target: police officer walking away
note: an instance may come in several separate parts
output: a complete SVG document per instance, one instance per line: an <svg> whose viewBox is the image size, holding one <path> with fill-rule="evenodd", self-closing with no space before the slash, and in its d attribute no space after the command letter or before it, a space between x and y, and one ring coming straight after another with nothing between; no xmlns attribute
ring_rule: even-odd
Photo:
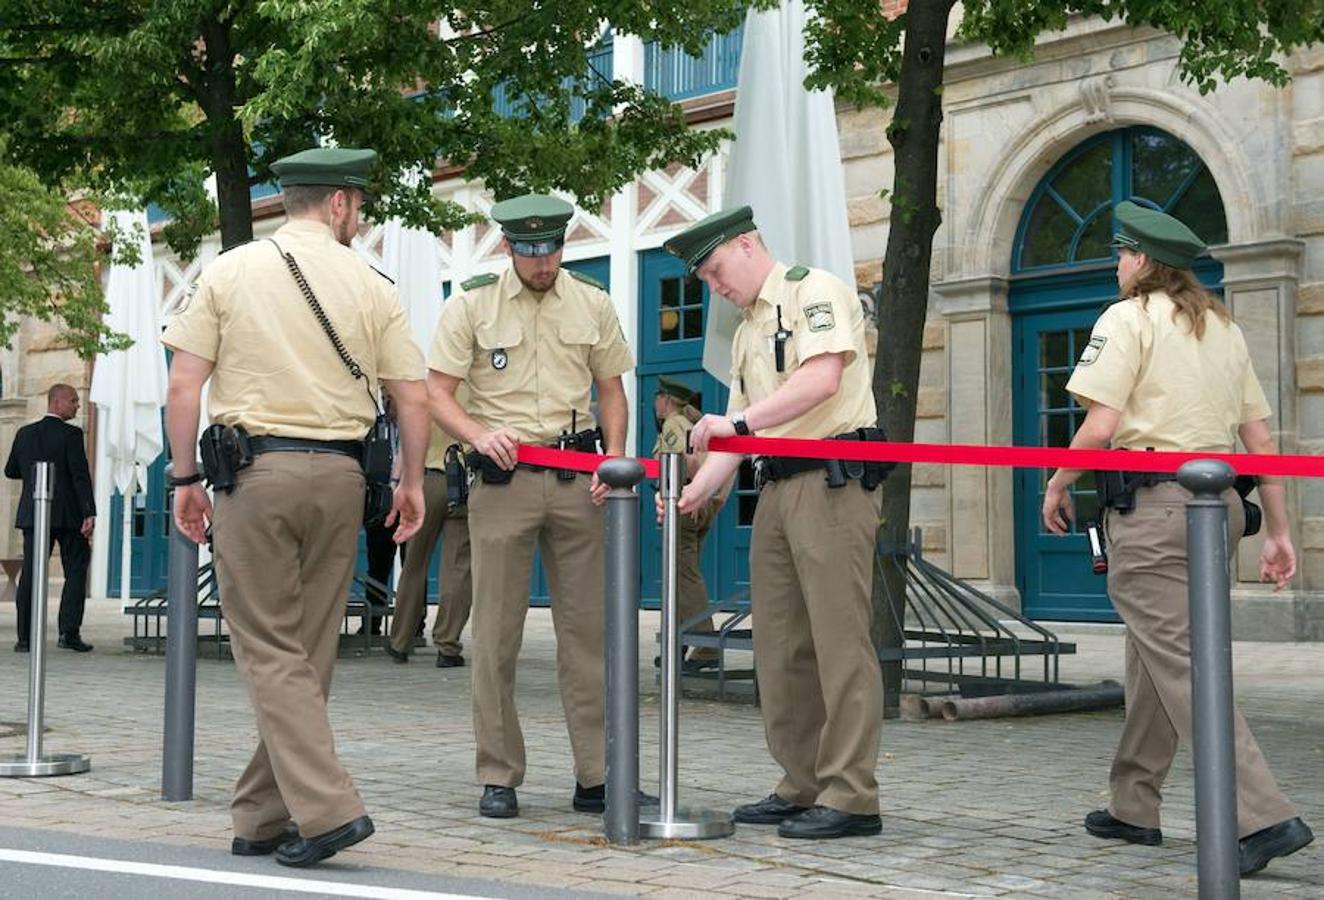
<svg viewBox="0 0 1324 900"><path fill-rule="evenodd" d="M683 622L704 613L711 604L701 568L702 545L726 498L720 490L696 514L679 517L676 582L678 620ZM695 396L687 384L660 375L654 401L654 410L658 425L658 434L653 450L655 456L665 453L684 453L683 480L688 481L702 464L705 455L693 452L689 449L689 432L700 417L693 403ZM721 658L717 648L694 648L682 664L683 672L695 672L716 666ZM689 630L693 633L714 632L712 616L705 620L694 623Z"/></svg>
<svg viewBox="0 0 1324 900"><path fill-rule="evenodd" d="M1066 387L1088 411L1070 447L1230 453L1238 436L1251 453L1276 453L1267 420L1271 413L1241 333L1222 304L1201 287L1189 268L1206 247L1185 224L1163 213L1126 201L1116 207L1119 287L1123 298L1102 313ZM1108 592L1126 626L1126 720L1111 770L1109 807L1086 815L1085 828L1092 836L1159 845L1161 789L1180 740L1192 740L1191 672L1185 505L1190 496L1171 475L1124 473L1120 479L1103 479L1104 532L1109 551ZM1234 718L1241 875L1257 872L1274 858L1294 853L1313 840L1312 832L1280 790L1240 712ZM1284 487L1277 478L1259 478L1267 534L1260 556L1260 577L1283 589L1295 573L1296 563L1287 519ZM1054 533L1066 533L1075 514L1068 489L1082 473L1062 468L1047 483L1042 512L1043 524ZM1229 557L1244 531L1244 507L1235 490L1228 490Z"/></svg>
<svg viewBox="0 0 1324 900"><path fill-rule="evenodd" d="M447 448L454 443L448 434L433 426L426 456L424 480L425 513L422 527L408 543L398 587L387 652L395 663L406 663L425 616L429 568L437 540L443 540L443 557L439 574L439 597L432 635L437 652L435 667L447 668L464 666L460 635L470 615L472 596L471 552L466 506L462 503L451 504L448 495L456 489L449 484L445 469Z"/></svg>
<svg viewBox="0 0 1324 900"><path fill-rule="evenodd" d="M288 220L271 239L252 242L226 252L200 275L195 294L167 326L162 341L174 350L166 418L175 469L174 515L181 532L202 543L209 521L214 528L216 573L233 652L256 713L260 745L237 783L231 806L235 855L276 855L278 863L309 866L372 835L373 827L349 773L337 757L327 712L327 698L365 510L364 438L373 428L379 384L394 398L401 435L402 473L387 519L400 543L417 531L423 516L422 469L428 429L422 355L413 341L394 287L350 249L376 153L368 149L312 149L284 158L271 167L280 179ZM210 378L208 414L228 452L208 475L216 489L214 512L194 465L201 387ZM229 468L235 469L232 491L220 489ZM356 378L347 367L346 353L362 372Z"/></svg>
<svg viewBox="0 0 1324 900"><path fill-rule="evenodd" d="M477 748L477 779L484 788L478 810L486 817L503 818L518 815L516 791L525 776L525 748L514 699L516 664L528 607L533 553L538 545L550 585L557 650L558 680L574 758L576 784L572 804L580 812L601 812L604 807L604 521L601 507L608 487L585 475L516 464L518 443L595 450L597 433L590 409L591 390L596 385L604 450L609 455L623 455L629 414L621 377L634 363L609 295L592 279L560 267L564 235L574 207L554 197L531 194L497 203L490 214L501 227L512 264L507 271L470 278L444 307L428 359L429 392L434 417L443 429L474 448L479 472L468 497L473 576L473 709ZM462 381L472 392L465 408L455 400Z"/></svg>
<svg viewBox="0 0 1324 900"><path fill-rule="evenodd" d="M832 838L881 832L876 774L883 700L880 666L869 636L875 536L880 510L881 467L809 459L762 458L755 462L761 489L754 519L750 562L755 664L769 750L786 774L770 797L735 809L736 822L779 825L779 835L792 838ZM854 289L829 273L800 266L789 268L772 258L757 232L749 206L711 215L664 244L717 294L739 307L743 318L734 337L729 416L704 415L690 435L695 450L704 451L711 438L753 434L804 438L879 438L864 339L863 315ZM713 452L683 491L678 506L686 515L700 510L740 465L740 455Z"/></svg>

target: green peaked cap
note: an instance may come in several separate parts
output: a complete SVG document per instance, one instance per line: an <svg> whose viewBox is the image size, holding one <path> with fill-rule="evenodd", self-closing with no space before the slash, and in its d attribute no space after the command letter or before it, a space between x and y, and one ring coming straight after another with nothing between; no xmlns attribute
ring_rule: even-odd
<svg viewBox="0 0 1324 900"><path fill-rule="evenodd" d="M659 376L656 393L666 395L687 403L693 398L695 392L688 385L665 376Z"/></svg>
<svg viewBox="0 0 1324 900"><path fill-rule="evenodd" d="M376 163L378 155L375 150L348 148L312 148L282 158L271 165L271 169L277 176L281 187L307 185L339 186L366 189L371 171Z"/></svg>
<svg viewBox="0 0 1324 900"><path fill-rule="evenodd" d="M1115 214L1119 229L1113 239L1112 246L1144 253L1157 261L1179 269L1189 269L1196 258L1205 251L1206 245L1189 227L1173 216L1125 200L1116 206Z"/></svg>
<svg viewBox="0 0 1324 900"><path fill-rule="evenodd" d="M748 205L721 211L701 220L665 242L663 248L680 259L686 266L687 274L693 273L719 245L739 235L755 230L752 211Z"/></svg>
<svg viewBox="0 0 1324 900"><path fill-rule="evenodd" d="M498 223L513 251L520 256L544 256L553 253L562 246L567 226L574 213L574 208L570 203L551 195L528 194L498 202L492 207L491 218Z"/></svg>

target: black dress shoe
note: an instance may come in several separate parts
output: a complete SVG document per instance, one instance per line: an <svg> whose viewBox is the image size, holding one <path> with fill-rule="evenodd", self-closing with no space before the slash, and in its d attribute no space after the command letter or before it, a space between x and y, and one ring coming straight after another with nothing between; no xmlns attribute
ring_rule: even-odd
<svg viewBox="0 0 1324 900"><path fill-rule="evenodd" d="M485 785L479 805L480 815L491 818L509 818L518 816L519 810L515 788L496 785Z"/></svg>
<svg viewBox="0 0 1324 900"><path fill-rule="evenodd" d="M299 837L298 829L293 823L289 823L283 832L275 837L264 840L252 840L236 836L232 839L231 855L242 856L263 856L270 855L283 844Z"/></svg>
<svg viewBox="0 0 1324 900"><path fill-rule="evenodd" d="M384 648L387 655L391 658L394 663L401 664L405 664L409 662L409 655L408 653L395 650L388 642Z"/></svg>
<svg viewBox="0 0 1324 900"><path fill-rule="evenodd" d="M71 632L66 634L61 635L57 642L57 646L62 649L66 649L81 653L91 652L94 646L83 641L77 632Z"/></svg>
<svg viewBox="0 0 1324 900"><path fill-rule="evenodd" d="M749 824L778 824L789 817L805 812L809 808L792 803L773 793L763 800L738 807L733 812L734 822Z"/></svg>
<svg viewBox="0 0 1324 900"><path fill-rule="evenodd" d="M29 643L24 641L19 641L14 644L14 652L19 653L25 653L29 652Z"/></svg>
<svg viewBox="0 0 1324 900"><path fill-rule="evenodd" d="M603 814L605 810L605 784L586 788L577 782L572 799L573 809L578 812L594 814ZM659 799L642 791L636 790L636 801L638 806L659 805Z"/></svg>
<svg viewBox="0 0 1324 900"><path fill-rule="evenodd" d="M1086 831L1093 836L1106 839L1117 839L1136 844L1154 846L1162 843L1161 829L1136 826L1117 819L1106 810L1094 810L1085 817L1084 824Z"/></svg>
<svg viewBox="0 0 1324 900"><path fill-rule="evenodd" d="M1244 876L1260 871L1273 859L1290 855L1310 844L1314 836L1312 831L1299 816L1266 828L1239 840L1239 862L1240 874Z"/></svg>
<svg viewBox="0 0 1324 900"><path fill-rule="evenodd" d="M282 865L294 867L308 867L328 858L340 851L361 842L374 833L374 825L368 815L362 815L337 828L323 834L308 838L298 837L282 843L275 851L276 861Z"/></svg>
<svg viewBox="0 0 1324 900"><path fill-rule="evenodd" d="M821 806L816 806L783 820L778 828L778 835L784 838L805 839L831 839L844 837L878 835L882 829L880 816L876 814L852 814Z"/></svg>
<svg viewBox="0 0 1324 900"><path fill-rule="evenodd" d="M437 657L435 665L438 668L462 667L466 664L464 658L460 655L456 655L446 654L439 651Z"/></svg>

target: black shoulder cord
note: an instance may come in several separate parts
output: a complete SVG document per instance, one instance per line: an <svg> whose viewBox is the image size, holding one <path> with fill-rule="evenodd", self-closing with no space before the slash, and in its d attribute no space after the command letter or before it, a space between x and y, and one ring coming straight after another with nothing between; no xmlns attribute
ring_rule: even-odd
<svg viewBox="0 0 1324 900"><path fill-rule="evenodd" d="M273 238L267 238L276 248L284 260L290 272L311 308L313 313L347 369L356 380L364 378L362 369L348 352L310 286L293 256L285 252ZM364 384L378 417L383 414L377 400L373 394L369 384Z"/></svg>

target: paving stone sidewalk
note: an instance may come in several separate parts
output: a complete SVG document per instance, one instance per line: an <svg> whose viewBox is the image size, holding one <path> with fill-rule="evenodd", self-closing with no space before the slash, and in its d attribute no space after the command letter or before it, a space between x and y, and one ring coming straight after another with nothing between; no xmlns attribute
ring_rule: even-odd
<svg viewBox="0 0 1324 900"><path fill-rule="evenodd" d="M730 840L652 843L621 849L604 845L598 819L570 811L573 776L555 676L554 641L548 612L532 611L520 664L518 696L530 761L518 819L498 821L477 816L468 669L435 669L430 647L402 667L381 656L342 660L336 674L332 709L340 754L353 774L378 828L376 837L332 861L517 883L659 897L917 897L934 895L1169 898L1196 894L1191 757L1183 750L1168 779L1162 847L1139 847L1091 839L1079 826L1084 813L1105 803L1108 765L1121 725L1121 711L955 723L887 721L880 764L884 830L881 837L803 843L778 839L774 829L744 826ZM94 768L84 776L50 779L0 779L0 818L8 825L211 847L229 846L229 790L256 741L252 714L232 663L200 660L194 802L169 803L159 800L164 659L130 653L121 645L129 623L114 601L90 604L84 635L98 646L92 655L50 650L46 748L91 753ZM1235 661L1239 702L1285 790L1316 829L1324 826L1324 644L1237 644ZM767 795L778 779L756 707L687 699L682 711L681 797L684 803L726 808ZM25 719L27 657L13 654L14 608L0 609L0 754L22 752L25 738L11 726ZM1241 885L1245 897L1324 897L1324 840ZM1081 653L1062 659L1063 679L1081 684L1122 675L1122 637L1119 629L1073 631ZM646 668L641 771L656 773L656 694ZM650 664L657 617L644 614L641 658Z"/></svg>

